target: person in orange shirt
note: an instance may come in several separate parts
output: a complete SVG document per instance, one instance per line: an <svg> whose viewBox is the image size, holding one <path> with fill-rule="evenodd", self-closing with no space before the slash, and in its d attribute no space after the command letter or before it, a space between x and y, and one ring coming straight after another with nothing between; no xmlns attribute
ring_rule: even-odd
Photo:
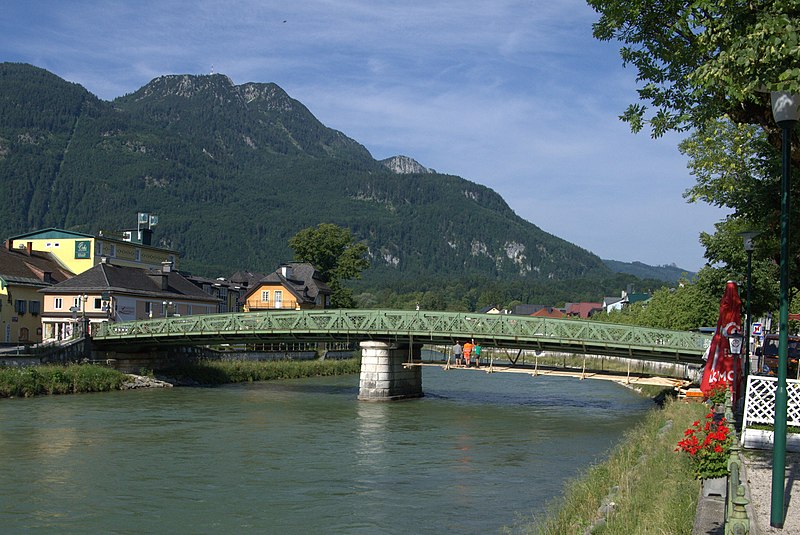
<svg viewBox="0 0 800 535"><path fill-rule="evenodd" d="M470 359L473 347L473 344L470 342L466 342L463 346L464 363L467 368L470 367Z"/></svg>

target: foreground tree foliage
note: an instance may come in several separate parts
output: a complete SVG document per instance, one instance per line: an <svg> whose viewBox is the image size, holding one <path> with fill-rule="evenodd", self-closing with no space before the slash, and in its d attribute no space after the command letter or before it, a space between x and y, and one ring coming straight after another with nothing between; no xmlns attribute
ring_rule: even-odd
<svg viewBox="0 0 800 535"><path fill-rule="evenodd" d="M769 91L800 93L800 37L800 0L758 1L754 2L702 0L694 1L588 0L589 4L601 15L593 30L599 40L619 40L623 62L636 68L640 102L631 104L621 117L636 133L648 127L653 138L670 131L691 132L679 148L690 160L689 166L697 183L684 194L689 202L700 201L733 210L727 220L717 225L715 234L701 234L709 265L699 273L698 289L710 291L719 299L726 280L745 281L747 259L739 233L746 230L760 231L753 257L753 314L774 309L777 303L777 266L779 262L780 166L781 130L772 117ZM800 285L800 260L793 250L790 271L794 275L790 283L795 293ZM796 128L792 135L792 166L800 169L800 145ZM797 201L793 200L791 235L798 235ZM796 200L800 191L796 180L790 195Z"/></svg>

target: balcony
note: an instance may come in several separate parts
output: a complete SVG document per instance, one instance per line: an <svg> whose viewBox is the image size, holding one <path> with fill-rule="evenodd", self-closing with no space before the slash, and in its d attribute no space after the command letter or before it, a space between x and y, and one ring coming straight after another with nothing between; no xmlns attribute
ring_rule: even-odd
<svg viewBox="0 0 800 535"><path fill-rule="evenodd" d="M248 299L247 304L250 311L273 310L297 310L300 308L295 300L269 301L265 301L254 299Z"/></svg>

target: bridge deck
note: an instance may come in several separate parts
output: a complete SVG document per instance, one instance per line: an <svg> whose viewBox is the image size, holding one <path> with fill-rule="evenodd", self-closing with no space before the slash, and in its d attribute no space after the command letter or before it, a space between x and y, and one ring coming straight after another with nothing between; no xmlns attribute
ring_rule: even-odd
<svg viewBox="0 0 800 535"><path fill-rule="evenodd" d="M134 350L172 345L211 345L224 343L305 342L354 342L373 340L404 344L451 344L456 340L478 339L484 346L618 356L670 362L699 362L711 337L697 333L647 328L582 320L563 320L522 316L422 311L366 310L335 309L330 310L278 311L188 316L119 323L104 323L93 333L93 342L99 349Z"/></svg>

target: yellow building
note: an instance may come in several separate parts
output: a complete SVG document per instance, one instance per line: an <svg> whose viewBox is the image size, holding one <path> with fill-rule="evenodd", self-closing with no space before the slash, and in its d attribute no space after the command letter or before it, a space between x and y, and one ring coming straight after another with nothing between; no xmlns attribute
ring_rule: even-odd
<svg viewBox="0 0 800 535"><path fill-rule="evenodd" d="M266 276L254 283L244 296L244 312L266 310L287 310L324 309L330 305L331 290L313 266L307 263L299 263L293 262L281 266L277 271Z"/></svg>
<svg viewBox="0 0 800 535"><path fill-rule="evenodd" d="M100 263L102 257L111 259L115 265L151 269L160 269L162 262L170 262L176 270L180 256L176 251L164 248L156 247L150 244L151 230L146 229L127 231L112 234L100 232L99 236L54 228L48 228L8 238L8 248L15 250L31 250L51 253L63 267L75 274L82 273Z"/></svg>
<svg viewBox="0 0 800 535"><path fill-rule="evenodd" d="M43 297L39 290L67 280L73 275L62 267L51 254L31 250L27 248L23 250L10 250L3 247L0 251L0 341L13 344L42 342L42 333L41 314L43 310Z"/></svg>

